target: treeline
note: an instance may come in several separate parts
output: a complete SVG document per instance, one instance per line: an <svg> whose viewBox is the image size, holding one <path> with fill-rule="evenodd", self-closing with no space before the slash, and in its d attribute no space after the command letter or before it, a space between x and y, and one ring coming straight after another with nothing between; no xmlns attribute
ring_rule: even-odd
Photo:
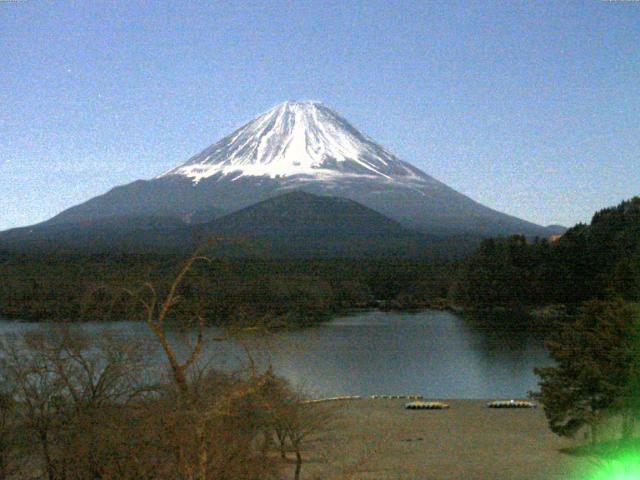
<svg viewBox="0 0 640 480"><path fill-rule="evenodd" d="M621 298L628 301L637 301L640 297L640 198L636 197L615 207L605 209L595 214L590 225L578 224L555 241L543 240L529 241L521 236L485 240L474 254L461 264L452 290L453 301L464 306L480 309L499 307L514 308L555 304L563 304L573 308L590 299Z"/></svg>
<svg viewBox="0 0 640 480"><path fill-rule="evenodd" d="M211 257L211 263L201 262L194 266L180 288L181 302L172 314L176 318L185 318L196 312L205 316L207 322L217 324L264 322L279 325L301 325L314 322L351 309L364 308L417 308L444 304L454 269L453 265L402 259L359 260L335 259L276 260L243 258L228 259ZM177 255L44 255L12 254L0 253L0 317L30 320L118 320L138 318L140 312L130 294L150 283L160 290L166 290L185 257Z"/></svg>

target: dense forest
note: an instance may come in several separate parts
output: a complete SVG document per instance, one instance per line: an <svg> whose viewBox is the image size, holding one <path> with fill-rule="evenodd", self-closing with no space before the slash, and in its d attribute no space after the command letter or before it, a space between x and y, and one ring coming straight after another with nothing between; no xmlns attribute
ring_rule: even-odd
<svg viewBox="0 0 640 480"><path fill-rule="evenodd" d="M452 290L453 301L464 306L479 309L499 307L514 308L558 304L572 308L587 300L613 298L618 297L628 301L637 301L640 297L640 197L635 197L616 206L599 211L594 215L590 225L578 224L559 238L550 241L545 239L530 241L521 236L484 240L476 252L460 266Z"/></svg>
<svg viewBox="0 0 640 480"><path fill-rule="evenodd" d="M450 264L437 264L405 259L354 260L340 259L275 260L248 258L227 260L213 257L211 263L202 262L195 264L179 291L182 299L174 314L175 318L199 312L211 323L224 324L235 322L299 325L316 322L337 313L359 308L417 308L444 304L454 267ZM161 291L166 290L186 257L177 255L46 255L11 254L0 254L2 277L0 284L0 316L7 318L32 319L115 320L134 318L137 313L129 292L143 291L147 283Z"/></svg>

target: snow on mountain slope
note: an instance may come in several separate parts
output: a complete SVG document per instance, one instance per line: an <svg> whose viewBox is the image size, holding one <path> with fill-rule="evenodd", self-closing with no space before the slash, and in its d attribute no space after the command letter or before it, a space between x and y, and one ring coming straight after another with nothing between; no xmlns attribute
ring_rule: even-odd
<svg viewBox="0 0 640 480"><path fill-rule="evenodd" d="M289 101L276 106L180 165L151 180L140 180L118 187L64 211L47 221L43 225L75 224L113 217L173 217L191 223L202 211L207 218L228 214L287 192L298 190L313 194L350 199L409 227L436 235L478 235L489 236L510 234L549 235L545 228L491 209L458 192L406 162L401 160L360 132L347 121L319 102L295 102Z"/></svg>
<svg viewBox="0 0 640 480"><path fill-rule="evenodd" d="M328 180L338 177L367 177L383 179L408 181L422 179L426 176L410 165L400 160L357 130L344 119L320 103L311 101L299 102L290 101L278 105L190 159L182 165L162 174L158 178L174 175L190 177L195 183L218 174L229 176L233 180L246 176L267 176L271 178L281 178L302 175Z"/></svg>

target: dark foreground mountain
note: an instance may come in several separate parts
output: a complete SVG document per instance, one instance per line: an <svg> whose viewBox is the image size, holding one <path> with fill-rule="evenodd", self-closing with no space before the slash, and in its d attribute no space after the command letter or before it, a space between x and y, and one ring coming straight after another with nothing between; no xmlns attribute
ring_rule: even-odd
<svg viewBox="0 0 640 480"><path fill-rule="evenodd" d="M335 197L319 196L299 191L295 191L262 201L221 218L202 227L219 231L223 234L254 236L262 236L293 237L297 236L338 237L367 237L385 235L401 235L409 233L402 225L369 208L351 200Z"/></svg>
<svg viewBox="0 0 640 480"><path fill-rule="evenodd" d="M409 227L434 235L495 235L518 234L544 237L559 233L562 229L544 227L495 211L476 202L445 185L408 163L399 159L356 129L344 119L318 102L285 102L260 116L181 165L151 180L141 180L119 187L63 212L43 224L47 226L68 225L62 231L72 230L71 224L96 226L106 218L111 224L120 222L124 228L130 218L165 218L172 222L178 219L186 223L196 223L233 212L267 199L295 190L353 200Z"/></svg>
<svg viewBox="0 0 640 480"><path fill-rule="evenodd" d="M314 195L305 192L295 191L262 201L209 223L197 226L193 229L202 240L216 236L226 239L240 239L247 248L259 255L267 254L271 256L360 257L368 255L414 257L429 256L456 257L470 250L478 242L468 238L460 238L453 241L426 235L420 232L411 230L375 211L349 199Z"/></svg>
<svg viewBox="0 0 640 480"><path fill-rule="evenodd" d="M214 220L197 224L187 223L178 217L140 216L116 216L74 223L46 224L9 231L0 235L0 247L15 251L31 252L106 253L187 253L206 243L213 241L211 249L235 256L302 257L341 257L386 256L455 258L469 252L478 242L478 238L460 237L455 239L435 237L411 230L375 211L349 199L313 195L305 192L293 191L271 198Z"/></svg>

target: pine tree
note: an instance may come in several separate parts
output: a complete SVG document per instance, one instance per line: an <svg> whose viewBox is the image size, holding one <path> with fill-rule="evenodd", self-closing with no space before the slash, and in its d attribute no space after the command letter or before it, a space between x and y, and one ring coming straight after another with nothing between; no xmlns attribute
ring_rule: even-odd
<svg viewBox="0 0 640 480"><path fill-rule="evenodd" d="M583 426L590 426L592 442L596 442L598 425L605 416L612 414L622 414L627 426L622 433L630 434L628 423L634 417L640 406L639 390L640 381L637 377L640 365L640 352L637 314L632 306L620 300L608 301L595 300L584 303L574 321L563 325L546 343L551 356L556 362L556 366L535 369L536 374L540 376L540 392L534 396L543 404L551 430L561 436L572 436Z"/></svg>

